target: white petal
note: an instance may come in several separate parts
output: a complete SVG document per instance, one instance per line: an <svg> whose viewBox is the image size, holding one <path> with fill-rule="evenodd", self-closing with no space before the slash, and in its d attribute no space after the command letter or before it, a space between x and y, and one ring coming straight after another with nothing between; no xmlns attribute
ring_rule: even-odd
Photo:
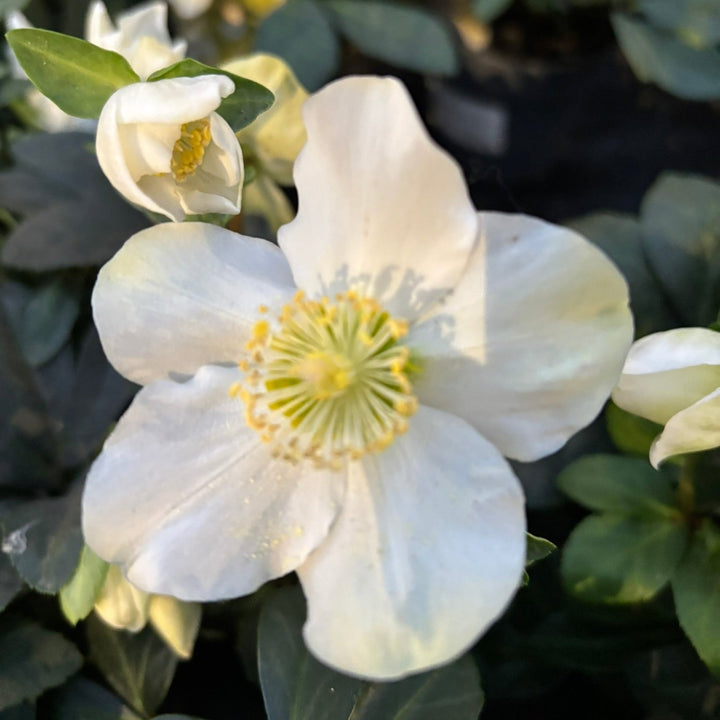
<svg viewBox="0 0 720 720"><path fill-rule="evenodd" d="M111 114L117 123L151 123L180 124L206 117L218 107L223 99L234 91L234 83L228 78L221 75L205 75L197 77L184 77L160 80L150 83L135 83L121 88L111 96L104 107L100 117L102 123L103 114Z"/></svg>
<svg viewBox="0 0 720 720"><path fill-rule="evenodd" d="M176 14L183 19L192 19L206 12L212 4L212 0L169 0L171 6Z"/></svg>
<svg viewBox="0 0 720 720"><path fill-rule="evenodd" d="M506 608L521 579L525 555L525 524L522 493L516 478L497 450L459 418L423 406L411 420L409 432L380 454L350 465L347 493L341 513L326 540L298 571L308 602L308 619L303 633L308 647L319 659L343 672L375 679L391 679L443 664L466 650Z"/></svg>
<svg viewBox="0 0 720 720"><path fill-rule="evenodd" d="M165 223L141 231L129 239L118 253L101 269L93 294L93 314L106 355L117 370L129 379L142 384L174 373L191 374L203 364L239 362L253 324L259 319L258 308L261 304L276 306L290 298L294 290L289 269L280 251L269 242L243 236L206 223Z"/></svg>
<svg viewBox="0 0 720 720"><path fill-rule="evenodd" d="M167 26L167 3L158 1L144 4L123 12L118 15L117 25L126 45L129 45L138 38L148 36L169 45L170 38Z"/></svg>
<svg viewBox="0 0 720 720"><path fill-rule="evenodd" d="M671 456L707 450L720 446L720 387L710 394L670 418L661 434L654 442L650 452L650 461L656 469L662 461Z"/></svg>
<svg viewBox="0 0 720 720"><path fill-rule="evenodd" d="M468 421L500 449L505 456L528 462L558 450L572 434L589 423L598 413L616 383L633 334L626 283L609 259L575 232L527 216L480 213L480 241L465 276L449 299L437 305L411 332L406 343L421 352L424 368L413 384L421 402L453 412Z"/></svg>
<svg viewBox="0 0 720 720"><path fill-rule="evenodd" d="M158 70L165 68L184 58L187 48L184 42L171 46L168 41L164 42L149 36L143 36L136 40L128 51L123 53L133 69L143 81Z"/></svg>
<svg viewBox="0 0 720 720"><path fill-rule="evenodd" d="M133 632L138 632L146 625L150 603L150 595L135 587L124 578L120 569L117 565L110 565L105 582L95 603L94 610L107 624L114 628L127 630Z"/></svg>
<svg viewBox="0 0 720 720"><path fill-rule="evenodd" d="M296 162L294 176L299 198L299 211L295 220L279 230L279 241L291 265L297 285L312 296L331 295L352 285L381 302L392 313L412 320L432 301L456 284L467 263L474 243L477 221L459 165L430 139L403 84L393 78L351 77L334 82L306 101L303 110L308 140Z"/></svg>
<svg viewBox="0 0 720 720"><path fill-rule="evenodd" d="M183 602L169 596L161 595L153 595L150 600L149 613L149 619L158 634L179 657L186 659L190 658L200 626L202 611L202 606L197 603Z"/></svg>
<svg viewBox="0 0 720 720"><path fill-rule="evenodd" d="M667 422L672 416L696 402L720 386L720 333L704 328L682 328L649 335L634 343L629 352L618 386L613 393L613 401L623 409L661 424Z"/></svg>
<svg viewBox="0 0 720 720"><path fill-rule="evenodd" d="M88 474L83 501L83 529L86 542L100 557L121 565L129 581L148 592L170 595L185 600L215 600L251 593L263 583L294 570L325 537L340 504L344 488L344 476L273 459L257 433L245 425L241 400L229 397L229 390L240 374L233 368L204 367L186 384L161 379L142 389L118 424Z"/></svg>
<svg viewBox="0 0 720 720"><path fill-rule="evenodd" d="M85 20L85 38L89 42L105 49L114 50L116 48L106 44L105 38L111 36L116 30L105 5L101 0L93 0L88 8Z"/></svg>

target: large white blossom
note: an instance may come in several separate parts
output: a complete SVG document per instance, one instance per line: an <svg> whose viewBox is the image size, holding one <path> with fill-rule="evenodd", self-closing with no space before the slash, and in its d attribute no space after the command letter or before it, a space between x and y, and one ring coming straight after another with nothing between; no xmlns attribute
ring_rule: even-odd
<svg viewBox="0 0 720 720"><path fill-rule="evenodd" d="M720 447L720 333L706 328L683 328L653 334L638 340L630 349L618 386L613 393L613 401L623 409L665 426L662 432L655 440L650 451L650 459L655 468L668 457Z"/></svg>
<svg viewBox="0 0 720 720"><path fill-rule="evenodd" d="M240 210L244 173L242 151L232 128L215 112L222 100L234 91L233 81L223 75L205 75L196 77L184 77L132 84L119 89L108 99L99 118L96 139L96 148L99 164L112 185L130 202L179 222L189 214L220 213L235 214Z"/></svg>
<svg viewBox="0 0 720 720"><path fill-rule="evenodd" d="M300 208L296 219L280 229L279 246L197 222L153 227L135 235L101 271L93 297L94 314L108 358L121 373L144 386L111 435L88 475L82 524L88 544L106 560L120 564L132 584L188 600L213 600L251 593L263 583L296 569L309 604L304 636L309 649L326 664L363 677L390 679L443 664L464 651L502 613L521 581L525 555L525 522L521 487L503 456L529 461L551 453L596 416L618 378L633 333L625 281L605 256L576 233L526 216L475 212L458 165L429 139L403 86L396 80L367 77L340 79L309 99L303 108L308 140L294 168Z"/></svg>
<svg viewBox="0 0 720 720"><path fill-rule="evenodd" d="M104 49L119 53L127 60L138 75L144 79L152 73L185 57L187 45L184 40L172 41L167 30L167 4L163 2L151 2L118 14L116 26L111 20L105 5L101 0L94 0L89 7L85 20L85 36L88 41ZM48 132L78 131L95 132L96 121L70 116L34 87L28 90L25 99L33 114L32 121L38 127ZM31 24L20 11L11 11L5 21L7 30L31 28ZM8 47L7 55L13 78L22 79L28 78L12 52Z"/></svg>

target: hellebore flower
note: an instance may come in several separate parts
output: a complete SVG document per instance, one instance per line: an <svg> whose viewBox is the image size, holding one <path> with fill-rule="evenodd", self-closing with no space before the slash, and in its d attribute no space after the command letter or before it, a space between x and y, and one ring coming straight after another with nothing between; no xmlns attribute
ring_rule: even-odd
<svg viewBox="0 0 720 720"><path fill-rule="evenodd" d="M141 631L149 621L158 634L179 657L186 659L191 656L201 619L201 606L196 603L186 603L169 596L149 594L135 587L126 580L117 565L110 565L105 582L94 605L95 612L110 626L119 629L135 632Z"/></svg>
<svg viewBox="0 0 720 720"><path fill-rule="evenodd" d="M129 201L177 221L182 221L186 214L220 213L235 214L240 209L244 172L241 148L231 127L214 111L235 88L230 78L219 75L206 75L192 78L184 77L128 85L115 92L104 106L98 122L96 147L99 164L113 186Z"/></svg>
<svg viewBox="0 0 720 720"><path fill-rule="evenodd" d="M720 446L720 332L698 327L677 329L648 335L632 344L619 383L612 396L618 406L630 412L665 426L662 432L654 441L650 451L650 461L656 469L666 458L676 455L706 450Z"/></svg>
<svg viewBox="0 0 720 720"><path fill-rule="evenodd" d="M303 108L308 141L295 166L300 212L279 234L280 247L201 223L154 227L136 234L100 272L93 299L94 315L108 359L124 376L145 385L106 443L86 481L83 518L86 541L102 558L120 564L130 581L147 590L190 600L211 600L251 593L266 581L296 570L309 603L304 639L316 657L342 671L370 678L392 679L445 663L465 651L507 606L521 580L526 550L522 488L502 455L529 461L552 452L596 416L616 381L633 332L625 281L605 256L574 232L525 216L475 212L458 165L429 139L403 86L397 80L366 77L340 79L309 99Z"/></svg>
<svg viewBox="0 0 720 720"><path fill-rule="evenodd" d="M117 16L117 26L112 21L102 0L94 0L88 10L85 23L85 36L88 41L98 46L121 54L143 80L157 70L168 66L184 58L188 45L184 40L172 41L167 28L167 4L163 2L154 2L138 6Z"/></svg>

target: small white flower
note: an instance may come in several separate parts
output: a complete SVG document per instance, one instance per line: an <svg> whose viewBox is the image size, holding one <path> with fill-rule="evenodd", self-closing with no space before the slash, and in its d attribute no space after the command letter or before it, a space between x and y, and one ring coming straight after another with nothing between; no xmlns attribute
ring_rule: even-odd
<svg viewBox="0 0 720 720"><path fill-rule="evenodd" d="M191 656L201 619L201 606L196 603L185 603L174 598L160 595L152 595L135 587L124 578L119 568L115 565L110 565L104 584L95 602L94 611L111 627L137 633L144 628L149 620L158 634L179 657L187 659Z"/></svg>
<svg viewBox="0 0 720 720"><path fill-rule="evenodd" d="M240 207L244 173L241 149L233 131L224 119L214 112L224 98L233 92L235 86L229 78L219 75L207 75L193 78L184 77L129 85L115 92L104 106L98 122L96 147L99 164L114 187L131 202L180 222L188 214L218 213L236 214Z"/></svg>
<svg viewBox="0 0 720 720"><path fill-rule="evenodd" d="M653 334L640 339L631 347L619 383L612 396L618 406L630 412L665 426L663 431L655 440L650 451L650 462L656 467L668 457L720 447L720 333L704 328L683 328Z"/></svg>
<svg viewBox="0 0 720 720"><path fill-rule="evenodd" d="M227 598L252 592L265 582L296 569L309 604L304 636L310 650L328 665L363 677L390 679L443 664L466 650L506 607L521 580L526 550L522 488L502 455L528 461L551 453L596 416L618 377L633 332L625 282L605 256L574 232L529 217L475 212L458 165L430 141L403 86L395 80L366 77L339 80L306 101L304 112L308 141L294 168L300 208L296 219L279 230L280 247L206 224L159 225L135 235L101 271L93 297L94 316L108 357L121 374L145 385L119 423L87 476L83 520L87 543L103 557L122 566L129 580L144 589L194 600Z"/></svg>
<svg viewBox="0 0 720 720"><path fill-rule="evenodd" d="M167 28L167 3L158 1L138 6L117 16L117 25L113 24L105 5L101 0L94 0L88 10L85 23L85 36L88 41L104 49L116 52L125 58L141 79L145 79L154 72L170 65L184 58L188 45L184 40L172 41Z"/></svg>

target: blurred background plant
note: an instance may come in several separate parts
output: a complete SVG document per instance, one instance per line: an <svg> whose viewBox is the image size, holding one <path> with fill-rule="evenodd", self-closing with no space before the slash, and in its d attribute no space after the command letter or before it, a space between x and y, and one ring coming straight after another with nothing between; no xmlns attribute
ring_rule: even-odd
<svg viewBox="0 0 720 720"><path fill-rule="evenodd" d="M604 414L550 459L515 466L527 493L530 531L553 542L531 545L529 560L539 559L508 613L471 652L450 666L399 683L371 684L338 675L311 659L300 639L304 604L291 577L265 587L249 598L205 606L191 660L178 661L194 644L196 615L165 607L170 627L150 611L152 600L116 584L110 612L107 567L86 557L79 527L79 501L83 475L115 421L137 390L107 364L92 324L89 299L97 269L135 232L152 221L115 194L97 166L88 132L39 133L28 87L6 55L0 66L0 670L0 720L124 720L157 716L286 720L475 719L546 718L720 719L720 451L674 459L655 472L646 456L659 427L609 404ZM188 41L188 56L210 64L225 63L238 75L250 51L271 52L290 64L272 89L286 100L292 117L263 116L241 136L251 177L244 212L228 226L272 239L279 225L293 216L295 199L288 170L303 135L267 154L273 122L293 126L304 95L335 77L355 72L399 75L407 83L431 132L461 163L478 208L533 214L577 228L613 258L629 282L637 337L676 327L717 327L720 298L720 189L719 183L720 0L230 0L174 0L169 17L172 38ZM0 0L0 16L22 11L34 26L83 36L87 0ZM115 0L107 5L114 18L130 4Z"/></svg>

